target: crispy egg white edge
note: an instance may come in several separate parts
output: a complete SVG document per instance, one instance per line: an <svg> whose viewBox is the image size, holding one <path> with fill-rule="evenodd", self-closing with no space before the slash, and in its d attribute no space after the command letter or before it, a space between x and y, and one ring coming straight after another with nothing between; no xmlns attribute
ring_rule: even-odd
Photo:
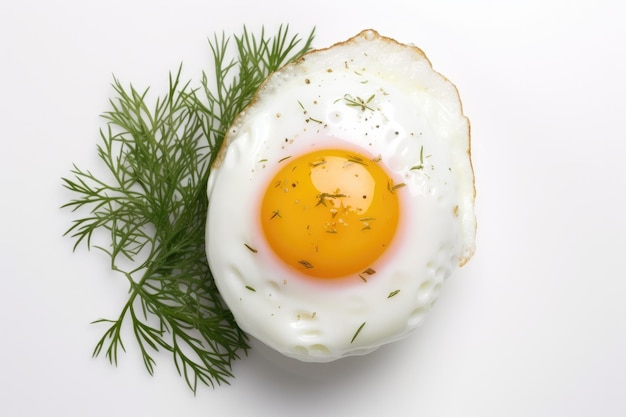
<svg viewBox="0 0 626 417"><path fill-rule="evenodd" d="M449 186L431 181L420 172L407 172L407 165L416 163L416 149L399 151L411 161L391 161L399 167L397 175L421 178L409 182L407 189L417 196L419 208L415 211L431 221L403 221L405 236L395 247L387 262L397 267L394 274L387 279L372 276L367 282L321 290L319 285L290 276L288 271L274 260L251 252L243 243L249 244L260 250L268 249L259 238L251 211L255 211L257 186L262 187L276 169L265 169L259 163L267 153L268 138L273 135L297 139L275 157L307 150L306 142L317 135L316 130L277 132L270 127L280 126L275 117L303 117L302 110L265 95L287 83L309 80L312 85L294 91L307 104L314 97L308 94L316 89L314 74L308 72L309 62L327 59L329 54L354 53L356 61L363 59L375 66L363 51L384 53L387 61L401 58L408 48L372 31L365 31L355 37L332 48L310 53L295 63L277 72L266 81L249 107L240 115L227 135L210 177L208 190L210 205L207 226L207 255L220 292L244 330L285 355L308 361L329 361L343 356L370 352L381 344L400 338L418 325L436 298L442 282L452 271L452 256L456 263L464 263L471 257L475 230L473 173L469 156L469 121L463 116L456 88L444 78L433 71L427 59L419 49L411 46L412 60L397 88L416 86L424 76L432 84L421 107L429 119L438 121L428 129L450 143L453 151L442 160L427 162L454 166L454 202L434 198L440 188ZM447 231L437 244L402 248L407 236L436 234L441 230ZM335 127L325 126L324 132L359 144L359 132L346 132L340 120ZM363 115L334 100L327 111L340 104L343 116L356 120ZM336 75L342 74L335 59L321 66L335 69ZM235 233L236 226L226 220L239 218L241 235ZM242 204L233 204L236 195L249 196ZM452 108L442 107L441 100L457 103ZM398 260L404 257L412 259L407 265L399 265ZM355 339L350 340L363 322L364 326ZM333 317L324 317L328 308L334 311ZM370 305L380 305L377 312L368 310ZM397 289L402 290L391 298L386 297ZM276 269L282 277L267 272ZM232 237L231 243L225 242L223 236ZM393 155L385 154L383 160L392 159ZM392 153L402 147L396 143ZM219 204L223 201L231 200L231 204ZM314 118L312 107L307 113ZM246 163L245 155L253 155ZM442 204L450 211L445 214ZM290 305L295 297L297 305Z"/></svg>

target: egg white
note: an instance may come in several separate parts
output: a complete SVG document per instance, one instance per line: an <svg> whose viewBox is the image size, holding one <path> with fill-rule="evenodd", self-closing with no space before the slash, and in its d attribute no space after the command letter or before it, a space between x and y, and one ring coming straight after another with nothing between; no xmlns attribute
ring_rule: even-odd
<svg viewBox="0 0 626 417"><path fill-rule="evenodd" d="M442 284L456 266L466 263L474 252L476 221L474 213L474 180L470 156L469 121L463 114L457 90L448 80L433 70L429 61L419 48L400 44L371 30L366 30L345 42L311 53L278 71L267 79L248 108L240 115L225 137L224 145L212 169L208 184L207 255L218 289L243 330L285 355L305 361L328 362L345 356L368 353L381 345L403 337L420 324L437 298ZM280 261L265 241L258 222L259 199L284 158L297 156L315 150L335 147L353 149L378 161L396 181L406 185L397 191L401 197L400 231L383 256L372 265L374 274L321 283L304 277Z"/></svg>

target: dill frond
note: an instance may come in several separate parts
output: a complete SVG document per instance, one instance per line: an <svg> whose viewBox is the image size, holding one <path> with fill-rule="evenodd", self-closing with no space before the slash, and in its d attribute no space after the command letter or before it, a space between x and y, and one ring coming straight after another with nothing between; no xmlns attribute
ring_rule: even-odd
<svg viewBox="0 0 626 417"><path fill-rule="evenodd" d="M305 39L289 35L287 26L281 26L275 36L268 37L263 29L256 37L245 28L240 36L234 36L235 58L226 60L232 44L229 36L216 36L209 42L214 61L212 74L203 73L199 88L180 81L181 69L170 75L167 92L150 104L148 89L140 91L115 79L113 85L115 96L110 102L110 110L103 115L107 127L101 129L98 156L108 172L105 179L75 165L67 178L62 178L63 185L79 196L62 206L78 213L88 212L74 221L65 234L74 239L74 250L81 244L100 249L110 257L112 269L125 277L129 286L129 298L116 318L95 320L107 328L93 351L94 356L103 355L116 366L121 352L125 351L124 341L129 335L123 331L124 323L130 322L131 332L149 373L154 375L157 351L170 352L178 372L195 394L199 385L213 386L228 382L232 375L232 362L249 349L246 335L240 330L230 312L219 296L205 254L205 229L208 204L206 186L212 163L222 143L225 131L249 102L260 85L269 74L288 62L299 57L310 49L314 31ZM91 245L94 234L104 231L108 237L107 245ZM211 88L211 76L217 87Z"/></svg>

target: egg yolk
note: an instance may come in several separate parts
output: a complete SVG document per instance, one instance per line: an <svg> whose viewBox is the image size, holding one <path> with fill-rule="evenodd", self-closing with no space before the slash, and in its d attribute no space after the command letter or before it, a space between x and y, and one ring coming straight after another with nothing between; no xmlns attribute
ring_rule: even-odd
<svg viewBox="0 0 626 417"><path fill-rule="evenodd" d="M282 261L307 275L317 278L338 278L353 274L368 275L376 273L371 267L391 243L397 228L399 217L398 185L394 185L390 177L379 163L348 151L331 149L318 151L285 160L282 167L270 182L262 198L260 214L263 233L270 247Z"/></svg>

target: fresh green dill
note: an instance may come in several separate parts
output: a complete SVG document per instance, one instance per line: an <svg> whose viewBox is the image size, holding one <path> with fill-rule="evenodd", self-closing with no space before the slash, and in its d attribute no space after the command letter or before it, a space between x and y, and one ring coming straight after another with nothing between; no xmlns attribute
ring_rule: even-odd
<svg viewBox="0 0 626 417"><path fill-rule="evenodd" d="M337 193L333 194L329 193L322 193L317 196L319 199L315 206L316 207L320 205L326 206L326 199L328 198L332 199L339 198L343 198L347 196L346 194Z"/></svg>
<svg viewBox="0 0 626 417"><path fill-rule="evenodd" d="M312 162L309 165L312 167L317 167L326 164L326 160L323 158L318 161Z"/></svg>
<svg viewBox="0 0 626 417"><path fill-rule="evenodd" d="M400 289L398 289L393 291L388 294L387 298L391 298L398 294L400 291Z"/></svg>
<svg viewBox="0 0 626 417"><path fill-rule="evenodd" d="M358 220L361 222L362 222L363 226L361 229L361 231L366 230L371 230L371 226L369 222L374 220L376 219L371 217L368 217L364 218Z"/></svg>
<svg viewBox="0 0 626 417"><path fill-rule="evenodd" d="M341 101L345 101L347 106L360 108L363 111L367 110L374 111L374 109L369 105L375 97L375 93L366 99L362 99L361 97L354 97L349 94L345 94L342 98L335 100L335 103Z"/></svg>
<svg viewBox="0 0 626 417"><path fill-rule="evenodd" d="M352 338L350 342L352 344L360 333L364 327L366 323L367 322L363 322L358 328Z"/></svg>
<svg viewBox="0 0 626 417"><path fill-rule="evenodd" d="M256 36L244 28L241 36L216 36L209 42L215 65L209 73L203 73L199 88L181 80L181 69L170 75L167 92L155 100L149 100L148 89L141 91L132 86L124 87L117 78L112 82L115 95L110 102L111 109L102 115L107 125L100 131L101 143L96 150L107 174L98 175L75 165L67 178L62 178L63 185L77 196L64 206L79 215L65 234L75 239L74 250L82 244L102 250L110 257L111 268L125 277L129 286L129 297L116 318L96 320L108 327L92 352L95 357L103 353L111 363L117 365L120 351L125 351L125 329L128 324L150 375L155 372L157 351L171 353L177 371L195 394L199 384L210 386L228 382L232 375L232 362L249 349L247 337L238 327L219 295L206 259L204 238L207 206L206 186L211 166L222 143L225 132L248 103L265 78L283 65L310 50L314 31L305 39L288 34L288 26L281 26L274 36L267 36L264 29ZM105 244L95 243L105 232Z"/></svg>
<svg viewBox="0 0 626 417"><path fill-rule="evenodd" d="M411 167L410 170L420 170L424 168L424 153L423 155L424 148L425 147L421 146L420 151L420 163L417 165Z"/></svg>
<svg viewBox="0 0 626 417"><path fill-rule="evenodd" d="M361 164L359 165L367 166L367 165L363 160L363 159L357 156L353 155L348 155L346 158L347 162L351 164L352 163Z"/></svg>
<svg viewBox="0 0 626 417"><path fill-rule="evenodd" d="M398 189L406 186L406 184L404 183L393 184L393 181L388 181L387 186L388 191L391 193L393 193Z"/></svg>

